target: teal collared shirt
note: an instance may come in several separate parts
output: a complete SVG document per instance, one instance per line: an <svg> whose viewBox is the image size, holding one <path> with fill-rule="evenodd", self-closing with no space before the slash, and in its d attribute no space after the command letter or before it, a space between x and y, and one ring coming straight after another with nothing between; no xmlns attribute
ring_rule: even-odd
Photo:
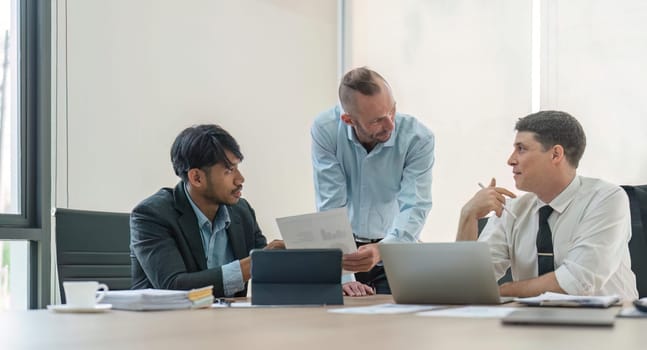
<svg viewBox="0 0 647 350"><path fill-rule="evenodd" d="M244 283L239 261L234 256L226 231L231 222L228 209L226 205L220 205L213 223L206 217L193 201L185 186L184 189L190 204L197 218L205 254L207 258L207 268L221 267L222 271L223 289L226 296L233 296L235 293L244 289Z"/></svg>

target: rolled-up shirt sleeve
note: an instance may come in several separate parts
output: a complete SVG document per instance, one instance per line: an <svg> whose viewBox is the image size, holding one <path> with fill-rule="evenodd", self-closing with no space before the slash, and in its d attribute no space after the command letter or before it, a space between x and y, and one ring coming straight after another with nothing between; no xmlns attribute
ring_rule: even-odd
<svg viewBox="0 0 647 350"><path fill-rule="evenodd" d="M628 249L628 242L631 236L628 198L619 187L605 195L597 196L596 201L591 203L588 210L577 227L573 239L573 243L561 265L555 271L557 280L561 288L569 294L578 295L591 295L605 285L611 277L618 269L624 255L623 251Z"/></svg>
<svg viewBox="0 0 647 350"><path fill-rule="evenodd" d="M244 289L244 282L239 260L236 260L221 266L222 267L223 289L225 296L233 296L235 293Z"/></svg>

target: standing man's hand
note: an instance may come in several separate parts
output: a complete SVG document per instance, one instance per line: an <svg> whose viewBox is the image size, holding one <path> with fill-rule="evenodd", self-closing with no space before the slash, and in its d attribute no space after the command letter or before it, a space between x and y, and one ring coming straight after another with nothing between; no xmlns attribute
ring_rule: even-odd
<svg viewBox="0 0 647 350"><path fill-rule="evenodd" d="M342 287L343 291L343 295L352 297L359 296L366 296L375 294L375 290L369 286L360 282L354 281L344 283Z"/></svg>
<svg viewBox="0 0 647 350"><path fill-rule="evenodd" d="M359 272L366 272L371 270L381 259L377 243L373 243L364 245L358 248L358 251L353 253L343 255L343 268L348 271Z"/></svg>

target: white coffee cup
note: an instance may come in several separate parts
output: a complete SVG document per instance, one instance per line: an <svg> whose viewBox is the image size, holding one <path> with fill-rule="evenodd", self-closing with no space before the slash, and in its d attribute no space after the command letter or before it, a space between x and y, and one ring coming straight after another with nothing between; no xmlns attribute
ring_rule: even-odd
<svg viewBox="0 0 647 350"><path fill-rule="evenodd" d="M109 289L107 285L94 281L67 281L62 283L65 291L66 303L69 307L88 308L94 308L98 302L102 300Z"/></svg>

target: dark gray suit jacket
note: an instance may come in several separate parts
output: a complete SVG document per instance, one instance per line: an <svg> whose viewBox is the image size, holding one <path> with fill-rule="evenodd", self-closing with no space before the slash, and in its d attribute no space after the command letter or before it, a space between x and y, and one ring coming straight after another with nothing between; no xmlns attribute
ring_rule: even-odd
<svg viewBox="0 0 647 350"><path fill-rule="evenodd" d="M180 182L174 189L163 188L155 194L139 203L132 211L130 220L131 242L131 262L133 289L149 288L185 290L213 285L213 293L217 298L224 295L221 267L208 269L197 218L183 189L184 183ZM240 199L236 205L228 206L231 221L227 233L235 259L241 259L247 257L252 249L265 247L267 243L256 221L255 213L246 200ZM235 296L245 296L247 284L244 289Z"/></svg>

